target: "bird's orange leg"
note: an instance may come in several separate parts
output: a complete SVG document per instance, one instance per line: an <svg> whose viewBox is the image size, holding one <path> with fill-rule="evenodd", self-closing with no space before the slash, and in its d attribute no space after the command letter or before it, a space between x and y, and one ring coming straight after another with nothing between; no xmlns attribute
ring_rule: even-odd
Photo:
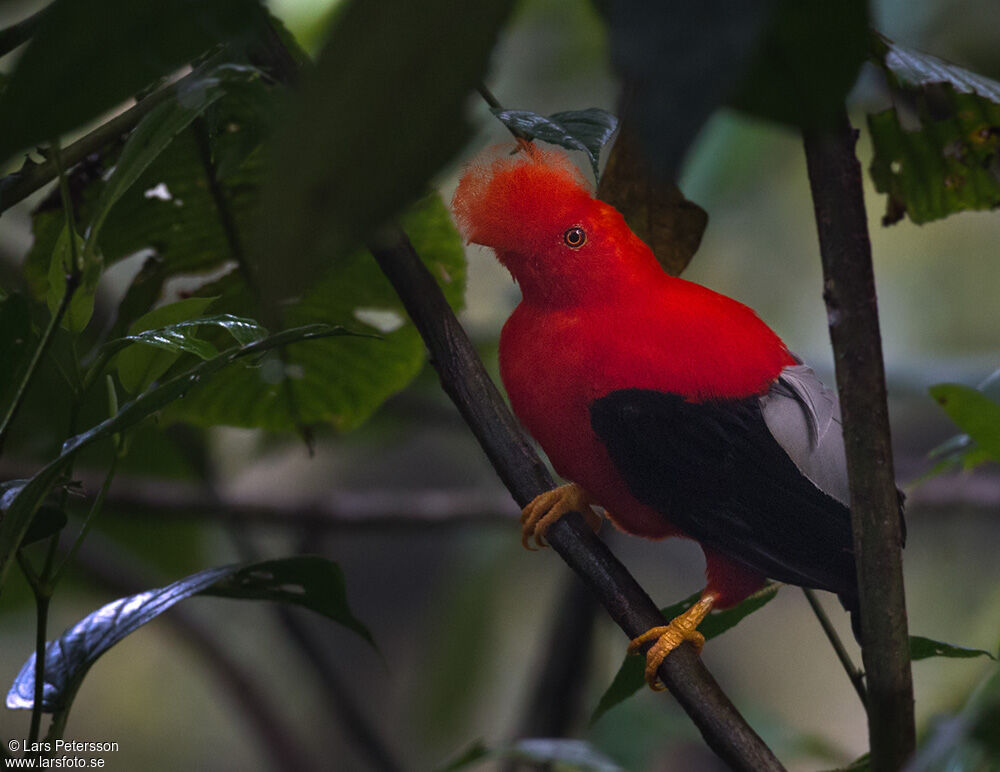
<svg viewBox="0 0 1000 772"><path fill-rule="evenodd" d="M534 550L529 541L533 537L538 547L547 547L544 537L549 527L565 514L571 511L580 512L595 533L600 527L602 519L590 506L595 503L591 496L579 485L573 483L557 487L534 498L522 511L521 519L522 527L522 544L526 549Z"/></svg>
<svg viewBox="0 0 1000 772"><path fill-rule="evenodd" d="M646 643L655 641L646 654L647 659L645 673L645 681L655 691L666 689L658 679L657 671L666 656L686 640L690 641L700 653L705 637L695 629L711 610L717 599L717 595L713 593L704 593L700 599L686 611L670 621L668 625L654 627L631 641L628 650L628 654L637 654Z"/></svg>

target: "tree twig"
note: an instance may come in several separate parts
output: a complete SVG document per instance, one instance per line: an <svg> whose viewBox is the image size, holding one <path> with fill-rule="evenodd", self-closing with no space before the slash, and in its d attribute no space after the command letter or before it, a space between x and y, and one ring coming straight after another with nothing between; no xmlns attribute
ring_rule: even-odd
<svg viewBox="0 0 1000 772"><path fill-rule="evenodd" d="M802 588L804 594L847 675L860 699L863 706L867 707L867 694L864 682L864 674L855 666L827 614L813 590L808 588Z"/></svg>
<svg viewBox="0 0 1000 772"><path fill-rule="evenodd" d="M859 165L854 149L857 136L844 113L836 131L804 134L804 145L817 224L824 275L824 290L841 404L851 498L851 510L860 597L860 616L863 644L862 653L868 686L868 716L872 769L876 772L899 771L915 747L914 711L901 557L902 529L894 475L884 371L871 252Z"/></svg>
<svg viewBox="0 0 1000 772"><path fill-rule="evenodd" d="M395 225L381 232L371 251L396 291L425 342L444 389L460 411L514 499L522 506L555 484L506 405L430 273L417 256L406 235ZM658 671L660 678L698 727L709 746L735 770L777 770L784 769L767 746L750 727L722 691L691 646L685 643L666 658ZM593 591L615 621L631 639L665 621L656 606L631 575L589 528L578 513L569 513L546 532L548 542Z"/></svg>

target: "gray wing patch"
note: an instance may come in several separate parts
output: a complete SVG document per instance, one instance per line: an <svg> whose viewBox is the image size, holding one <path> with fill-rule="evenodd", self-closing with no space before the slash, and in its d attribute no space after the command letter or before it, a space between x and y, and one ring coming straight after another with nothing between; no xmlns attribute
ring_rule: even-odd
<svg viewBox="0 0 1000 772"><path fill-rule="evenodd" d="M772 435L803 475L821 490L844 505L849 507L849 488L839 405L835 393L825 387L809 367L800 364L784 368L778 379L760 400L763 417Z"/></svg>

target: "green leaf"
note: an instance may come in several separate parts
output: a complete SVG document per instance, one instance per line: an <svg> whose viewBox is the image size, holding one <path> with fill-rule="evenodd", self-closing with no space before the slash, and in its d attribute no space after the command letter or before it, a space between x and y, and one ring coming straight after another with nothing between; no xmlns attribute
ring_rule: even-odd
<svg viewBox="0 0 1000 772"><path fill-rule="evenodd" d="M182 130L209 107L240 82L251 81L260 77L260 72L252 67L233 64L224 64L212 68L199 77L178 83L173 97L154 108L136 127L127 140L115 165L100 193L87 237L87 250L95 249L99 234L112 207Z"/></svg>
<svg viewBox="0 0 1000 772"><path fill-rule="evenodd" d="M601 150L617 128L618 122L616 117L607 111L596 108L590 108L585 110L560 112L547 117L529 111L492 109L493 114L508 127L530 139L537 139L569 149L583 151L588 157L596 180L599 176L599 159Z"/></svg>
<svg viewBox="0 0 1000 772"><path fill-rule="evenodd" d="M262 16L256 0L160 0L156 2L136 2L132 0L54 0L22 55L0 99L0 115L5 116L0 136L0 163L17 151L56 138L120 103L160 77L169 74L196 56L221 42L247 38Z"/></svg>
<svg viewBox="0 0 1000 772"><path fill-rule="evenodd" d="M774 598L782 584L774 582L768 584L732 608L710 613L697 628L707 641L725 632L739 623L742 619L760 609ZM645 661L643 657L627 655L611 684L602 696L591 717L591 725L608 711L634 694L645 686ZM687 598L661 610L665 619L673 619L691 607L700 597L700 593L695 593Z"/></svg>
<svg viewBox="0 0 1000 772"><path fill-rule="evenodd" d="M933 657L960 658L973 658L985 656L991 659L997 659L994 655L987 651L959 646L919 636L910 636L909 641L910 661L916 661Z"/></svg>
<svg viewBox="0 0 1000 772"><path fill-rule="evenodd" d="M118 355L117 362L118 375L124 389L132 393L141 391L166 372L177 359L183 348L167 350L137 346L124 350ZM201 314L216 298L206 297L184 299L158 308L139 318L130 329L131 337L135 338L140 333L152 330L167 328L171 325L193 318Z"/></svg>
<svg viewBox="0 0 1000 772"><path fill-rule="evenodd" d="M917 127L904 128L896 108L869 115L868 121L875 152L870 171L877 190L888 195L887 212L882 224L892 224L907 214L914 223L921 224L962 211L989 209L1000 206L1000 84L935 57L899 46L883 38L876 38L876 60L899 99L915 108Z"/></svg>
<svg viewBox="0 0 1000 772"><path fill-rule="evenodd" d="M931 395L959 427L972 438L978 448L990 456L992 460L1000 462L1000 404L976 389L958 384L938 384L929 390Z"/></svg>
<svg viewBox="0 0 1000 772"><path fill-rule="evenodd" d="M16 551L21 543L34 515L45 496L55 483L70 459L82 449L131 427L185 395L193 386L208 379L240 358L253 357L283 346L334 336L351 334L342 328L315 324L283 331L251 344L230 348L217 356L173 377L156 387L146 391L120 408L117 414L65 442L58 457L45 466L16 494L0 524L0 587L2 587Z"/></svg>
<svg viewBox="0 0 1000 772"><path fill-rule="evenodd" d="M595 749L591 744L583 740L559 738L525 738L500 747L489 748L480 739L457 758L440 768L439 772L457 772L471 767L487 759L527 762L533 765L552 765L555 769L567 772L623 772L623 767Z"/></svg>
<svg viewBox="0 0 1000 772"><path fill-rule="evenodd" d="M179 602L198 594L240 599L267 600L289 603L307 608L343 625L372 642L367 630L353 615L347 603L343 574L338 564L316 556L301 556L255 563L236 564L206 570L177 581L167 586L116 600L95 611L70 628L59 639L47 642L42 707L43 712L65 711L93 663L114 645ZM32 709L34 696L35 658L33 653L18 674L7 696L6 704L9 709Z"/></svg>
<svg viewBox="0 0 1000 772"><path fill-rule="evenodd" d="M82 276L60 325L72 333L77 334L86 327L93 313L94 299L98 282L103 268L101 255L93 251L86 259ZM53 315L60 305L66 290L66 277L73 263L73 252L68 229L64 224L50 258L46 302ZM83 254L85 246L83 239L75 233L77 254Z"/></svg>
<svg viewBox="0 0 1000 772"><path fill-rule="evenodd" d="M27 299L21 293L13 293L0 300L0 376L0 406L5 405L6 392L15 383L30 354L32 338L30 311Z"/></svg>
<svg viewBox="0 0 1000 772"><path fill-rule="evenodd" d="M359 246L379 226L424 192L429 181L457 152L472 132L465 118L468 95L484 75L496 36L512 5L511 0L487 0L476 3L456 3L449 0L385 0L377 3L351 0L340 7L314 69L304 75L282 128L276 133L264 193L260 235L253 240L262 290L274 301L300 296L329 265Z"/></svg>
<svg viewBox="0 0 1000 772"><path fill-rule="evenodd" d="M220 374L209 384L195 389L165 412L164 418L206 426L218 424L263 428L272 431L294 431L299 424L331 423L337 430L348 431L360 425L386 398L407 386L422 368L426 358L424 345L392 288L369 253L360 251L342 257L312 281L312 288L300 299L284 308L285 321L297 325L320 322L350 324L352 328L379 335L380 340L356 339L322 342L287 353L283 359L276 354L264 359L258 367L234 369ZM423 199L401 219L418 253L440 284L450 304L461 306L465 283L465 261L461 241L440 198L436 194ZM245 317L257 313L256 300L237 272L203 289L204 293L221 296L212 308Z"/></svg>

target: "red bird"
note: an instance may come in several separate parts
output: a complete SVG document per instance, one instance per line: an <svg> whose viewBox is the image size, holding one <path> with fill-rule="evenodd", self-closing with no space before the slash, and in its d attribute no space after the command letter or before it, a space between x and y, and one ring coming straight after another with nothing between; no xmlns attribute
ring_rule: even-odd
<svg viewBox="0 0 1000 772"><path fill-rule="evenodd" d="M665 656L686 638L700 648L704 640L695 628L710 610L735 605L763 585L765 578L834 592L854 617L858 601L843 440L837 399L751 309L708 288L665 274L649 248L629 229L619 211L592 196L585 181L564 154L529 146L519 152L469 166L459 184L451 206L468 241L491 247L521 288L523 299L502 329L499 354L501 375L515 414L544 449L557 472L570 482L536 498L523 510L523 543L544 545L545 530L568 510L581 511L594 527L601 521L590 505L598 504L621 530L648 538L684 536L697 540L705 552L707 584L698 603L667 626L654 628L632 642L632 651L654 639L647 656L646 680L655 689L657 668Z"/></svg>

